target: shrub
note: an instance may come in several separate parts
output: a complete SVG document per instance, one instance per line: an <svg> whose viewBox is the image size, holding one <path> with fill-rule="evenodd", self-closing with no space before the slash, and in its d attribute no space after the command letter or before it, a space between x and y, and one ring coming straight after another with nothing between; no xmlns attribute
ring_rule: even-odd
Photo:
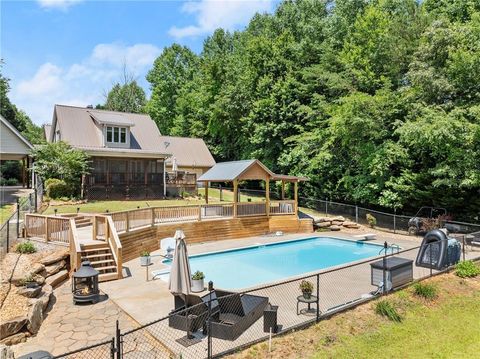
<svg viewBox="0 0 480 359"><path fill-rule="evenodd" d="M16 252L19 253L25 254L26 253L34 253L36 252L36 248L34 244L31 242L29 241L18 244L16 247Z"/></svg>
<svg viewBox="0 0 480 359"><path fill-rule="evenodd" d="M370 227L373 228L376 226L377 222L376 218L371 214L369 213L367 213L366 216L367 221Z"/></svg>
<svg viewBox="0 0 480 359"><path fill-rule="evenodd" d="M313 284L310 282L306 280L302 280L299 286L299 287L302 292L311 293L313 292Z"/></svg>
<svg viewBox="0 0 480 359"><path fill-rule="evenodd" d="M14 186L18 184L18 180L16 178L12 178L4 179L6 178L1 178L0 181L0 185L3 186Z"/></svg>
<svg viewBox="0 0 480 359"><path fill-rule="evenodd" d="M459 263L456 266L455 274L460 277L463 278L477 277L480 273L480 268L476 263L471 260L467 260Z"/></svg>
<svg viewBox="0 0 480 359"><path fill-rule="evenodd" d="M388 300L382 300L378 302L377 302L375 306L375 313L379 314L379 315L387 317L390 320L396 322L401 322L402 318L392 303Z"/></svg>
<svg viewBox="0 0 480 359"><path fill-rule="evenodd" d="M59 179L51 178L52 179L48 179L45 183L47 196L54 199L58 199L64 197L69 197L72 193L71 187L67 185L65 181Z"/></svg>
<svg viewBox="0 0 480 359"><path fill-rule="evenodd" d="M195 280L200 280L205 278L205 276L203 272L197 270L192 276L192 279Z"/></svg>
<svg viewBox="0 0 480 359"><path fill-rule="evenodd" d="M415 295L430 300L436 298L438 295L438 290L436 286L432 284L418 282L418 283L414 284L413 289L414 296Z"/></svg>
<svg viewBox="0 0 480 359"><path fill-rule="evenodd" d="M142 257L146 257L150 256L150 252L148 251L142 251L140 255Z"/></svg>

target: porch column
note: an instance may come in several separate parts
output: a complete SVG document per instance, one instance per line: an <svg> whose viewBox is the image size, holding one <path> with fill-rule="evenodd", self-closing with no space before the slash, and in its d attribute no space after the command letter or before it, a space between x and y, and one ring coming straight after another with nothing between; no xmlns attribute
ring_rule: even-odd
<svg viewBox="0 0 480 359"><path fill-rule="evenodd" d="M22 187L25 187L26 183L26 158L25 156L22 160Z"/></svg>
<svg viewBox="0 0 480 359"><path fill-rule="evenodd" d="M267 175L265 183L266 197L266 214L268 218L270 215L270 198L269 194L270 188L270 177L268 176Z"/></svg>
<svg viewBox="0 0 480 359"><path fill-rule="evenodd" d="M281 199L284 200L285 198L285 182L283 179L281 182Z"/></svg>
<svg viewBox="0 0 480 359"><path fill-rule="evenodd" d="M294 207L295 215L298 216L298 181L295 181L294 184Z"/></svg>
<svg viewBox="0 0 480 359"><path fill-rule="evenodd" d="M209 183L207 180L205 183L205 203L208 204L209 202L209 197L208 199L209 192L208 194Z"/></svg>
<svg viewBox="0 0 480 359"><path fill-rule="evenodd" d="M165 198L167 194L167 190L166 175L166 166L165 161L166 159L164 157L163 162L163 195Z"/></svg>
<svg viewBox="0 0 480 359"><path fill-rule="evenodd" d="M234 194L233 192L234 197L233 208L233 216L234 218L237 217L237 211L238 193L238 180L235 179L233 182L233 188Z"/></svg>

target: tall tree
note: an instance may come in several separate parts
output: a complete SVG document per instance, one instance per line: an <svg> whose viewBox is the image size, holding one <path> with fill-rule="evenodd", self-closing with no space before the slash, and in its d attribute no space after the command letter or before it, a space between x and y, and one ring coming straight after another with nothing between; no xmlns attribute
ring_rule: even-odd
<svg viewBox="0 0 480 359"><path fill-rule="evenodd" d="M96 107L114 111L136 113L140 113L145 112L146 98L144 90L139 86L134 78L134 76L128 73L125 67L124 67L122 83L116 83L108 93L106 96L106 104Z"/></svg>

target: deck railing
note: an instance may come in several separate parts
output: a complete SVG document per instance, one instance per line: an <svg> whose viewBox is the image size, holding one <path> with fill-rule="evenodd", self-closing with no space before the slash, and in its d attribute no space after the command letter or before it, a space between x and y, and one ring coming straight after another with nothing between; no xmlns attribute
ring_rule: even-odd
<svg viewBox="0 0 480 359"><path fill-rule="evenodd" d="M270 215L286 215L291 214L291 215L295 214L295 201L291 200L284 200L280 201L274 201L270 203Z"/></svg>
<svg viewBox="0 0 480 359"><path fill-rule="evenodd" d="M72 217L69 221L70 230L69 231L70 258L71 268L72 271L79 269L81 265L81 248L76 226L75 221Z"/></svg>
<svg viewBox="0 0 480 359"><path fill-rule="evenodd" d="M267 214L266 209L267 211L266 203L264 202L245 202L243 203L237 203L237 216L241 217L252 216L263 216Z"/></svg>
<svg viewBox="0 0 480 359"><path fill-rule="evenodd" d="M122 268L123 264L122 253L122 245L119 238L113 221L111 217L107 216L105 217L106 223L106 233L105 237L107 242L109 245L115 261L117 268L118 279L121 279L123 277Z"/></svg>
<svg viewBox="0 0 480 359"><path fill-rule="evenodd" d="M25 214L25 233L26 237L35 237L44 239L46 242L53 241L69 245L70 241L70 219L65 217L53 216L46 216L34 214Z"/></svg>

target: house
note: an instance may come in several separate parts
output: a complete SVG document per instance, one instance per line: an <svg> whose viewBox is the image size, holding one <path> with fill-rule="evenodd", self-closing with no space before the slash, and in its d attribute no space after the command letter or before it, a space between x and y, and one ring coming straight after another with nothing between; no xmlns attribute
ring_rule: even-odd
<svg viewBox="0 0 480 359"><path fill-rule="evenodd" d="M22 183L23 187L30 187L30 176L28 176L27 171L31 164L31 158L30 153L34 148L32 144L11 124L4 117L0 115L0 161L9 160L13 160L22 161Z"/></svg>
<svg viewBox="0 0 480 359"><path fill-rule="evenodd" d="M194 162L184 161L190 155L196 153L211 155L202 139L190 139L166 140L166 137L161 135L154 121L146 114L136 114L94 109L90 107L79 107L60 105L55 105L51 128L43 127L49 142L65 141L75 148L85 151L91 158L91 172L82 179L82 188L86 199L129 199L162 198L168 195L175 195L184 190L196 190L196 166L189 166ZM167 163L171 157L174 163L177 157L188 167L176 166L175 171L167 172ZM202 160L201 165L215 165L214 161L208 163ZM192 147L185 150L181 145Z"/></svg>

